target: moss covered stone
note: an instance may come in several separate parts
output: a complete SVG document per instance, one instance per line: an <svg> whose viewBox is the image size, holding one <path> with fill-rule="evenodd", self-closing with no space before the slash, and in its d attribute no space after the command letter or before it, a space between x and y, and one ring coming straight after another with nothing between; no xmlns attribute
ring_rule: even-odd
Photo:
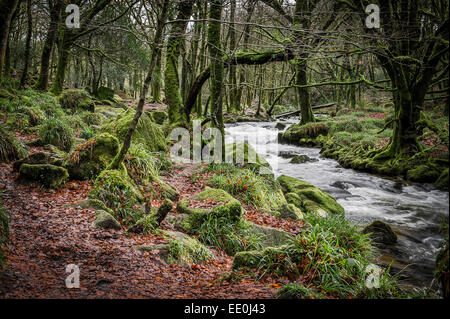
<svg viewBox="0 0 450 319"><path fill-rule="evenodd" d="M97 199L101 201L114 212L114 217L128 224L131 223L135 223L137 219L141 217L138 207L144 200L144 198L138 187L128 175L126 168L122 165L119 170L103 170L96 179L94 185L89 194L89 197Z"/></svg>
<svg viewBox="0 0 450 319"><path fill-rule="evenodd" d="M225 145L226 151L226 158L227 162L233 162L238 166L248 168L253 170L257 173L262 174L273 174L269 163L265 159L265 158L259 155L252 146L247 143L233 143Z"/></svg>
<svg viewBox="0 0 450 319"><path fill-rule="evenodd" d="M101 100L113 100L114 98L114 90L110 88L102 86L100 86L97 90L97 97Z"/></svg>
<svg viewBox="0 0 450 319"><path fill-rule="evenodd" d="M122 228L119 222L109 213L105 211L101 210L100 210L98 211L97 212L97 216L94 222L93 223L93 227L98 228L110 229L114 229L118 230Z"/></svg>
<svg viewBox="0 0 450 319"><path fill-rule="evenodd" d="M263 252L261 251L256 250L252 251L247 251L237 252L234 256L232 267L233 269L237 269L241 267L257 268L263 257Z"/></svg>
<svg viewBox="0 0 450 319"><path fill-rule="evenodd" d="M4 125L0 123L0 162L8 162L16 160L22 158L27 155L27 151L23 146L17 139Z"/></svg>
<svg viewBox="0 0 450 319"><path fill-rule="evenodd" d="M414 182L431 183L436 181L439 177L439 172L431 167L430 167L426 165L420 165L416 167L407 171L407 176L406 174L407 179Z"/></svg>
<svg viewBox="0 0 450 319"><path fill-rule="evenodd" d="M362 232L370 235L370 236L374 242L389 245L397 243L397 235L392 229L390 225L380 220L376 220L364 228Z"/></svg>
<svg viewBox="0 0 450 319"><path fill-rule="evenodd" d="M243 211L241 203L235 199L233 197L223 190L206 187L203 191L196 195L182 200L178 202L177 209L181 214L185 214L186 218L183 223L185 230L194 231L199 228L204 221L211 215L227 218L232 223L237 221L241 218Z"/></svg>
<svg viewBox="0 0 450 319"><path fill-rule="evenodd" d="M288 205L283 205L283 207L279 210L281 218L295 220L301 220L305 217L304 216L300 208L299 208L293 204L286 204Z"/></svg>
<svg viewBox="0 0 450 319"><path fill-rule="evenodd" d="M106 206L103 202L97 199L89 198L81 200L80 200L74 203L69 205L69 206L74 207L80 207L84 209L89 208L91 208L97 210L102 210L107 212L111 214L114 212Z"/></svg>
<svg viewBox="0 0 450 319"><path fill-rule="evenodd" d="M160 125L162 125L167 118L168 118L168 114L166 112L157 110L153 110L155 111L151 111L150 114L154 122Z"/></svg>
<svg viewBox="0 0 450 319"><path fill-rule="evenodd" d="M283 175L280 175L277 180L280 184L284 194L292 193L298 196L288 195L287 201L299 208L304 212L314 212L318 213L323 210L331 214L344 214L345 212L343 207L337 203L336 199L315 186L309 183L296 178Z"/></svg>
<svg viewBox="0 0 450 319"><path fill-rule="evenodd" d="M69 174L72 179L83 180L95 177L104 169L108 166L119 150L119 143L116 137L113 136L108 133L102 133L91 139L85 143L78 145L68 158L66 164Z"/></svg>
<svg viewBox="0 0 450 319"><path fill-rule="evenodd" d="M159 225L158 224L156 217L156 209L152 208L151 212L148 215L144 216L137 221L133 226L128 229L128 233L129 232L137 234L144 233L144 234L155 233Z"/></svg>
<svg viewBox="0 0 450 319"><path fill-rule="evenodd" d="M58 101L64 109L70 109L74 111L79 109L88 111L93 112L95 111L95 106L94 102L88 92L84 90L70 89L62 92L58 97Z"/></svg>
<svg viewBox="0 0 450 319"><path fill-rule="evenodd" d="M440 189L448 191L449 189L449 168L446 168L441 174L438 179L435 183L435 186Z"/></svg>
<svg viewBox="0 0 450 319"><path fill-rule="evenodd" d="M133 134L132 139L133 143L142 144L147 150L151 152L166 151L167 149L166 141L162 130L160 126L154 122L148 112L144 112L141 116ZM102 127L102 131L110 133L118 138L122 143L136 111L132 109L129 109L120 115L114 120L106 124Z"/></svg>
<svg viewBox="0 0 450 319"><path fill-rule="evenodd" d="M67 171L65 168L49 164L23 164L20 166L19 175L20 177L29 180L35 181L39 183L48 188L55 188L60 186L67 180L69 176Z"/></svg>
<svg viewBox="0 0 450 319"><path fill-rule="evenodd" d="M294 124L289 127L285 132L279 135L281 142L290 143L297 145L314 145L318 143L314 140L321 135L327 135L329 131L330 127L328 122L315 122L302 125L298 124Z"/></svg>
<svg viewBox="0 0 450 319"><path fill-rule="evenodd" d="M37 153L33 153L26 157L22 159L15 161L13 165L13 169L18 172L23 164L49 164L57 166L62 166L63 162L63 160L59 155L46 152L35 152Z"/></svg>
<svg viewBox="0 0 450 319"><path fill-rule="evenodd" d="M288 244L288 242L292 239L292 235L289 233L280 229L266 226L258 225L248 221L247 222L250 226L252 232L256 234L261 236L261 243L262 247L278 247L282 245Z"/></svg>
<svg viewBox="0 0 450 319"><path fill-rule="evenodd" d="M307 155L297 155L299 156L295 156L291 159L290 163L296 164L300 164L305 163L311 161L311 157L310 159Z"/></svg>

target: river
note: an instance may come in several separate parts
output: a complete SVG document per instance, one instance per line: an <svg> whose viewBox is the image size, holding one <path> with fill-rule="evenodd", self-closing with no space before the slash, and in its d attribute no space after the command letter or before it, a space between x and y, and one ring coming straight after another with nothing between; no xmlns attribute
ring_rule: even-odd
<svg viewBox="0 0 450 319"><path fill-rule="evenodd" d="M443 218L448 225L449 201L449 196L448 192L439 191L429 184L415 184L392 178L386 178L367 173L341 167L337 161L322 157L318 148L302 147L291 145L279 144L277 137L280 131L275 127L278 122L245 122L234 124L227 124L225 128L226 134L226 143L246 141L256 149L272 166L275 176L286 175L299 178L311 183L334 196L344 208L347 219L359 226L366 224L375 219L383 220L391 225L398 235L398 243L381 249L380 263L392 264L392 268L395 273L400 273L401 282L418 287L428 286L432 283L435 265L435 258L438 252L443 237L439 231ZM290 160L293 155L306 155L312 160L301 164L291 164ZM294 123L298 122L298 118L291 118L283 122Z"/></svg>

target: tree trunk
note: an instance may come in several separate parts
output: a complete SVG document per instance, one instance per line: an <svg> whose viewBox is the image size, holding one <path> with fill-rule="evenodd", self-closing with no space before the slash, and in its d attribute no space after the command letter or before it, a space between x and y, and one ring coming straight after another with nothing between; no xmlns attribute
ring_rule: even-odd
<svg viewBox="0 0 450 319"><path fill-rule="evenodd" d="M38 90L46 91L48 86L49 72L50 60L52 51L56 41L58 26L60 19L63 0L56 0L50 10L50 24L48 29L46 38L42 52L41 58L39 78L34 88Z"/></svg>
<svg viewBox="0 0 450 319"><path fill-rule="evenodd" d="M65 75L68 63L69 53L71 45L68 40L68 33L65 31L63 31L59 38L58 45L58 55L56 71L56 75L53 83L50 90L53 94L58 95L62 92L65 78Z"/></svg>
<svg viewBox="0 0 450 319"><path fill-rule="evenodd" d="M3 79L4 67L6 52L11 21L14 12L19 1L17 0L0 0L0 86Z"/></svg>
<svg viewBox="0 0 450 319"><path fill-rule="evenodd" d="M25 49L24 66L20 81L20 87L24 87L26 83L28 75L29 64L30 60L31 41L32 33L32 21L31 4L31 0L27 0L27 35Z"/></svg>
<svg viewBox="0 0 450 319"><path fill-rule="evenodd" d="M161 44L163 37L163 31L165 23L167 18L167 14L170 0L164 0L160 16L158 20L157 26L153 43L152 47L153 47L152 51L150 64L147 75L144 81L143 87L140 93L140 96L134 117L129 127L125 136L123 144L119 152L109 166L108 169L118 169L130 147L131 141L132 136L142 113L148 88L152 80L153 72L156 65L157 59L158 54L161 49Z"/></svg>
<svg viewBox="0 0 450 319"><path fill-rule="evenodd" d="M165 97L167 101L168 107L169 122L172 123L186 122L184 118L184 113L182 99L180 89L180 83L178 69L178 60L184 45L184 38L187 25L187 20L191 17L194 1L190 0L184 0L178 3L178 7L177 22L173 24L168 41L166 57L165 82Z"/></svg>

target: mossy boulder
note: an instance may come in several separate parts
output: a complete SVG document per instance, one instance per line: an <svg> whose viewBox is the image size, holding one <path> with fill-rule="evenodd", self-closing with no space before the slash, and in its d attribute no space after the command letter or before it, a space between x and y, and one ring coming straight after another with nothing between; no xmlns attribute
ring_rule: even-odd
<svg viewBox="0 0 450 319"><path fill-rule="evenodd" d="M182 224L182 228L189 232L193 232L200 227L207 218L211 215L218 217L223 217L229 219L230 223L236 222L241 218L243 211L241 203L223 190L206 187L202 192L189 198L184 199L178 202L177 210L186 217Z"/></svg>
<svg viewBox="0 0 450 319"><path fill-rule="evenodd" d="M101 100L113 100L114 98L114 90L110 88L102 86L99 86L97 90L97 97Z"/></svg>
<svg viewBox="0 0 450 319"><path fill-rule="evenodd" d="M449 168L446 168L441 174L435 183L435 186L439 189L448 191L449 189Z"/></svg>
<svg viewBox="0 0 450 319"><path fill-rule="evenodd" d="M84 143L77 146L67 159L66 164L70 177L77 180L83 180L95 177L108 166L119 150L119 143L116 137L113 136L108 133L102 133Z"/></svg>
<svg viewBox="0 0 450 319"><path fill-rule="evenodd" d="M150 114L154 122L160 125L162 125L164 122L168 117L167 113L163 111L155 110L153 111L151 111Z"/></svg>
<svg viewBox="0 0 450 319"><path fill-rule="evenodd" d="M138 234L145 233L143 234L155 233L159 225L156 218L157 214L156 213L156 209L152 208L151 212L147 215L146 215L141 218L132 226L128 229L128 232Z"/></svg>
<svg viewBox="0 0 450 319"><path fill-rule="evenodd" d="M58 96L58 101L63 108L72 110L73 111L79 110L79 109L88 111L93 112L95 111L95 105L90 95L87 91L83 90L73 89L65 90Z"/></svg>
<svg viewBox="0 0 450 319"><path fill-rule="evenodd" d="M0 123L0 162L8 162L16 160L24 157L28 154L24 147L18 140L4 125Z"/></svg>
<svg viewBox="0 0 450 319"><path fill-rule="evenodd" d="M295 164L300 164L308 162L313 161L311 158L306 155L296 155L298 156L294 156L291 160L290 163Z"/></svg>
<svg viewBox="0 0 450 319"><path fill-rule="evenodd" d="M288 242L292 239L292 235L289 233L280 229L256 224L249 221L247 222L250 226L252 232L260 236L261 236L261 243L262 247L278 247L282 245L288 244Z"/></svg>
<svg viewBox="0 0 450 319"><path fill-rule="evenodd" d="M407 179L414 182L429 183L435 182L439 177L439 172L431 167L426 165L420 165L415 168L408 170L406 175Z"/></svg>
<svg viewBox="0 0 450 319"><path fill-rule="evenodd" d="M148 112L143 112L135 129L132 139L133 143L142 144L149 152L167 151L167 146L165 136L160 126L154 122ZM102 126L102 131L110 133L118 138L121 143L124 139L135 113L134 109L128 109L114 120Z"/></svg>
<svg viewBox="0 0 450 319"><path fill-rule="evenodd" d="M304 214L303 216L302 210L295 205L290 203L291 204L287 204L283 205L281 209L279 210L281 218L295 220L300 220L304 219Z"/></svg>
<svg viewBox="0 0 450 319"><path fill-rule="evenodd" d="M15 171L19 171L21 166L24 164L49 164L57 166L62 166L63 162L63 158L61 158L58 154L54 154L47 152L37 152L31 154L26 157L21 159L14 162L13 166L13 170Z"/></svg>
<svg viewBox="0 0 450 319"><path fill-rule="evenodd" d="M226 158L227 162L233 162L238 166L248 168L253 170L257 173L262 174L268 174L273 175L273 173L270 165L265 159L265 158L259 155L252 146L247 143L233 143L225 145L226 154Z"/></svg>
<svg viewBox="0 0 450 319"><path fill-rule="evenodd" d="M41 184L45 187L50 188L56 188L60 186L68 179L69 175L65 168L49 164L21 164L19 172L19 177L29 180L35 181Z"/></svg>
<svg viewBox="0 0 450 319"><path fill-rule="evenodd" d="M379 220L375 220L370 224L365 227L362 232L366 234L370 234L370 236L374 242L387 245L391 245L397 243L397 236L389 224Z"/></svg>
<svg viewBox="0 0 450 319"><path fill-rule="evenodd" d="M113 216L117 219L127 224L134 224L142 215L138 206L145 200L139 188L128 175L126 169L123 165L117 170L103 170L95 180L94 185L89 194L89 197L100 200L109 208L113 211Z"/></svg>
<svg viewBox="0 0 450 319"><path fill-rule="evenodd" d="M111 214L114 212L106 206L103 202L97 199L89 198L86 199L80 200L74 203L68 205L68 206L75 207L79 207L83 209L90 208L97 210L100 210L105 211Z"/></svg>
<svg viewBox="0 0 450 319"><path fill-rule="evenodd" d="M284 175L280 175L277 179L285 195L288 202L296 206L306 213L313 212L321 214L321 210L331 214L344 214L345 212L343 207L337 203L336 199L327 193L315 186L309 183L296 178Z"/></svg>
<svg viewBox="0 0 450 319"><path fill-rule="evenodd" d="M168 231L163 232L164 237L168 240L168 244L146 245L137 245L133 247L135 250L142 251L159 251L159 257L166 262L172 264L180 264L188 268L190 265L205 262L214 258L214 254L204 245L198 241L198 240L180 232Z"/></svg>
<svg viewBox="0 0 450 319"><path fill-rule="evenodd" d="M94 222L93 223L93 228L114 229L118 230L122 228L121 227L120 223L109 213L105 211L101 210L97 211L97 216Z"/></svg>
<svg viewBox="0 0 450 319"><path fill-rule="evenodd" d="M314 140L321 135L326 136L328 133L330 128L329 123L325 122L315 122L302 125L298 124L294 124L289 127L285 132L279 135L280 142L295 144L296 145L315 145L319 143Z"/></svg>
<svg viewBox="0 0 450 319"><path fill-rule="evenodd" d="M283 245L278 247L267 247L262 250L258 250L237 252L234 256L232 265L232 269L237 269L243 267L254 268L258 268L263 259L267 256L272 256L283 255L284 248L285 250L288 245Z"/></svg>

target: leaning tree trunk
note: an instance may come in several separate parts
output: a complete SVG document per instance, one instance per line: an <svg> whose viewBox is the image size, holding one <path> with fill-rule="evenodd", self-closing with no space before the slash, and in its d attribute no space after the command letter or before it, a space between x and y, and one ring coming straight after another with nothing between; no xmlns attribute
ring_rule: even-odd
<svg viewBox="0 0 450 319"><path fill-rule="evenodd" d="M152 80L153 72L155 68L158 54L160 53L163 36L163 31L165 23L167 18L167 14L170 0L164 0L160 17L158 21L152 48L150 65L141 91L140 96L134 117L129 127L125 136L124 141L119 153L115 157L107 169L118 169L124 158L129 148L131 143L131 139L135 129L142 114L146 96L148 91L148 89Z"/></svg>
<svg viewBox="0 0 450 319"><path fill-rule="evenodd" d="M60 19L61 11L63 0L57 0L51 8L50 13L50 24L48 29L46 38L42 52L41 58L40 71L39 78L35 86L35 89L45 91L47 90L49 74L49 70L51 54L56 41L58 28L58 24Z"/></svg>

